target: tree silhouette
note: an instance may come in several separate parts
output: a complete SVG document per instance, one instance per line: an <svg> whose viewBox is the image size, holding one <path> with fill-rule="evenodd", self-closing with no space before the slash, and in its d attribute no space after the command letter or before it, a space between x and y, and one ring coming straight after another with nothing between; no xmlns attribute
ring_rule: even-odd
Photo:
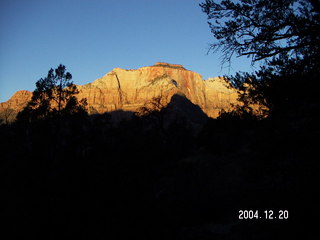
<svg viewBox="0 0 320 240"><path fill-rule="evenodd" d="M167 99L161 93L159 96L153 97L150 101L146 102L144 106L140 107L137 112L136 115L140 117L146 117L152 121L159 129L163 130L164 124L164 115L162 110L168 105Z"/></svg>
<svg viewBox="0 0 320 240"><path fill-rule="evenodd" d="M0 114L0 119L1 119L3 123L8 124L13 121L11 120L14 119L15 112L16 113L14 109L10 108L10 105L6 107ZM1 125L1 121L0 123Z"/></svg>
<svg viewBox="0 0 320 240"><path fill-rule="evenodd" d="M262 59L266 61L259 71L252 74L248 73L238 73L234 76L224 76L233 86L239 89L239 100L242 104L237 107L233 115L249 115L254 112L250 105L254 104L262 106L262 116L282 114L289 111L293 114L295 108L303 108L313 102L318 102L311 97L317 94L310 94L310 85L313 90L318 88L319 84L316 78L320 65L319 59L320 55L320 2L316 0L282 0L278 1L246 0L235 1L225 0L218 3L212 0L207 0L199 5L208 16L210 28L217 42L212 44L213 51L222 50L223 56L223 63L229 62L234 55L252 57L253 63ZM309 84L301 84L302 80L307 81Z"/></svg>
<svg viewBox="0 0 320 240"><path fill-rule="evenodd" d="M20 120L26 120L30 121L38 119L42 119L54 116L60 116L64 114L70 114L78 112L85 111L86 103L86 99L83 99L79 102L75 96L75 95L79 93L75 84L71 81L72 75L68 72L66 72L66 67L61 64L54 70L51 68L48 72L47 77L39 79L36 83L36 88L33 93L32 98L28 103L26 107L18 114L17 119Z"/></svg>
<svg viewBox="0 0 320 240"><path fill-rule="evenodd" d="M161 95L154 97L143 106L139 108L137 115L140 116L144 116L149 115L160 112L164 107L168 104L165 98Z"/></svg>
<svg viewBox="0 0 320 240"><path fill-rule="evenodd" d="M253 0L242 0L235 2L230 0L226 0L219 2L211 0L207 0L199 5L208 16L209 24L214 37L219 41L211 45L213 50L217 50L221 49L223 53L223 62L230 61L233 55L240 56L251 56L253 61L257 61L271 57L277 56L282 53L298 56L301 54L305 55L307 49L314 48L319 52L319 44L320 37L319 32L320 14L320 4L318 0L281 0L275 1Z"/></svg>

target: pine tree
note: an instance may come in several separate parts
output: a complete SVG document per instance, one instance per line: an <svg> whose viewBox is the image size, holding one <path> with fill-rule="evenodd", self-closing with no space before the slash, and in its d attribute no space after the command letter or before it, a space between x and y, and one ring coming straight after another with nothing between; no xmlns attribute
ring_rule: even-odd
<svg viewBox="0 0 320 240"><path fill-rule="evenodd" d="M17 115L17 120L27 120L28 122L36 120L43 119L56 116L60 117L62 115L75 113L81 111L85 111L86 101L87 100L83 99L79 102L75 95L79 93L75 84L71 81L72 75L68 72L66 72L66 67L61 64L54 70L51 68L45 78L42 78L36 82L36 88L33 93L32 98L28 103L26 107Z"/></svg>

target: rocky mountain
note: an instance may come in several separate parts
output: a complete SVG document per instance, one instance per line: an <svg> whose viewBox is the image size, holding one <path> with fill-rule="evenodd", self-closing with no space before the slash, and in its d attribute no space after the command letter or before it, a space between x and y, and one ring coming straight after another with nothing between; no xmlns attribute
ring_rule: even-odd
<svg viewBox="0 0 320 240"><path fill-rule="evenodd" d="M13 121L15 118L18 112L22 110L26 105L28 101L30 101L32 96L32 92L25 90L20 90L15 93L8 101L0 103L0 121L1 119L7 123Z"/></svg>
<svg viewBox="0 0 320 240"><path fill-rule="evenodd" d="M161 96L164 106L170 103L172 96L176 94L183 95L194 104L199 106L209 117L216 118L222 109L227 110L231 109L233 104L237 103L237 94L236 90L232 88L220 77L204 80L201 75L186 69L182 65L159 62L152 66L144 67L134 70L128 70L116 68L104 76L88 84L78 86L79 92L77 99L86 98L88 103L90 113L101 113L119 110L136 112L148 103L155 97ZM16 92L7 102L0 103L0 110L2 117L10 112L16 113L22 109L31 98L32 93L24 90Z"/></svg>

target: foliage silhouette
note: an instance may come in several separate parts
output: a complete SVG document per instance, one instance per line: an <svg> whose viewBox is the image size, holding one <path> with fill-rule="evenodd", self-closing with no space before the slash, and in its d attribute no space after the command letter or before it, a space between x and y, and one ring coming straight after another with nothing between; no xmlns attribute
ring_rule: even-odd
<svg viewBox="0 0 320 240"><path fill-rule="evenodd" d="M320 85L317 79L317 73L320 66L319 59L311 64L306 63L303 59L299 61L286 60L283 63L284 58L278 59L263 67L255 73L238 73L234 76L228 76L224 77L235 87L238 88L239 100L241 103L232 114L237 115L252 115L259 118L270 117L277 117L281 118L286 116L296 117L300 114L308 109L309 114L313 114L319 105L319 101L316 96ZM259 106L258 111L254 111L252 108L253 105Z"/></svg>
<svg viewBox="0 0 320 240"><path fill-rule="evenodd" d="M51 68L48 72L47 77L39 79L36 83L36 88L33 93L32 98L27 105L17 116L17 121L26 121L28 122L55 116L59 116L68 114L81 113L79 112L86 113L86 99L83 99L79 102L75 96L78 92L76 85L71 81L72 75L68 72L66 72L66 67L61 64L54 70Z"/></svg>
<svg viewBox="0 0 320 240"><path fill-rule="evenodd" d="M16 111L9 106L6 108L2 111L1 110L0 117L0 123L1 125L3 121L3 124L8 124L13 121L14 117L16 113Z"/></svg>
<svg viewBox="0 0 320 240"><path fill-rule="evenodd" d="M230 61L233 55L242 56L252 56L253 62L265 59L265 64L256 73L238 73L234 76L224 76L238 90L240 103L230 114L235 117L246 118L252 115L261 118L287 114L287 117L294 114L295 108L300 110L308 106L317 105L318 100L313 97L319 86L316 76L320 66L319 60L320 54L319 38L320 34L320 14L318 1L283 0L274 2L260 1L242 1L235 3L229 0L218 3L208 0L199 5L208 16L210 28L217 42L212 45L215 50L221 48L224 56L222 61ZM226 116L228 112L221 115Z"/></svg>
<svg viewBox="0 0 320 240"><path fill-rule="evenodd" d="M251 56L254 62L264 59L265 63L254 73L238 73L234 76L225 76L226 81L238 89L240 103L232 112L222 112L219 118L208 123L199 137L199 144L216 158L211 164L217 164L218 170L224 165L216 163L222 159L230 164L228 169L241 169L241 172L227 173L226 175L235 177L240 185L225 182L226 178L220 177L218 181L231 189L227 196L235 196L239 193L233 187L248 195L237 199L237 203L231 204L230 209L237 204L240 210L241 206L287 205L297 216L282 229L275 230L275 226L271 226L272 231L260 235L266 238L279 238L284 237L288 234L294 238L302 238L311 239L316 230L308 228L315 219L315 214L310 210L316 206L313 196L318 192L315 185L317 172L313 170L317 165L317 160L312 157L312 153L317 155L315 143L311 139L320 134L317 113L320 108L320 102L317 96L320 85L317 79L320 67L320 50L319 42L320 30L319 1L259 1L233 1L227 0L219 2L208 0L199 5L208 16L212 32L217 41L212 46L214 50L222 49L223 63L230 61L233 55L240 56ZM299 206L294 205L294 201L307 192L311 196L299 201ZM274 235L273 231L278 231L280 235ZM223 195L224 191L214 191ZM269 195L277 196L276 200ZM251 180L256 183L250 185ZM216 187L212 181L212 188ZM308 219L305 223L302 219ZM293 187L297 186L296 192ZM243 228L249 227L244 224Z"/></svg>
<svg viewBox="0 0 320 240"><path fill-rule="evenodd" d="M319 36L320 10L318 1L308 0L304 1L296 0L265 1L261 0L242 0L236 2L229 0L219 2L211 0L207 0L199 5L208 16L209 24L214 37L219 41L211 45L214 51L221 49L224 54L223 61L230 61L233 55L240 56L251 56L253 61L257 61L283 54L298 56L302 54L304 55L312 48L319 52Z"/></svg>

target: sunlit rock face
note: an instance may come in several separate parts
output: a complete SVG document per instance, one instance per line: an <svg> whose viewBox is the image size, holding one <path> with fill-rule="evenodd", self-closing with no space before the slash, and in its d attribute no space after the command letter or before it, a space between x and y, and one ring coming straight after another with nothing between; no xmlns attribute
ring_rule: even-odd
<svg viewBox="0 0 320 240"><path fill-rule="evenodd" d="M8 101L1 103L0 102L0 106L1 110L3 108L9 107L15 109L22 109L26 104L30 99L31 101L32 93L32 92L25 90L21 90L14 93L14 94Z"/></svg>
<svg viewBox="0 0 320 240"><path fill-rule="evenodd" d="M88 108L90 113L102 113L116 110L120 110L136 112L154 97L162 96L164 103L169 104L172 96L176 94L182 94L194 104L199 106L209 117L216 118L221 110L230 110L233 104L237 103L237 93L235 89L231 88L227 84L222 78L211 78L205 81L200 74L185 69L182 65L157 62L154 66L144 67L134 70L128 70L116 68L101 78L91 83L84 85L78 85L79 92L78 99L87 98ZM17 112L21 110L31 98L32 93L25 90L16 92L8 102L1 103L0 108L0 113L9 107Z"/></svg>
<svg viewBox="0 0 320 240"><path fill-rule="evenodd" d="M205 81L200 74L187 70L182 65L163 63L157 63L153 66L140 68L136 70L126 70L119 68L114 69L103 77L83 86L78 86L80 92L78 98L86 98L89 105L99 113L121 109L127 111L136 111L143 106L154 97L162 96L165 103L169 103L172 96L177 93L181 93L189 99L193 103L199 106L209 117L217 117L221 109L227 110L231 108L231 104L237 103L237 94L236 90L228 87L226 82L220 78L213 78Z"/></svg>
<svg viewBox="0 0 320 240"><path fill-rule="evenodd" d="M0 119L4 120L6 122L12 122L15 118L18 112L22 110L26 105L28 101L30 101L32 96L32 92L25 90L20 90L15 93L8 101L0 103Z"/></svg>

